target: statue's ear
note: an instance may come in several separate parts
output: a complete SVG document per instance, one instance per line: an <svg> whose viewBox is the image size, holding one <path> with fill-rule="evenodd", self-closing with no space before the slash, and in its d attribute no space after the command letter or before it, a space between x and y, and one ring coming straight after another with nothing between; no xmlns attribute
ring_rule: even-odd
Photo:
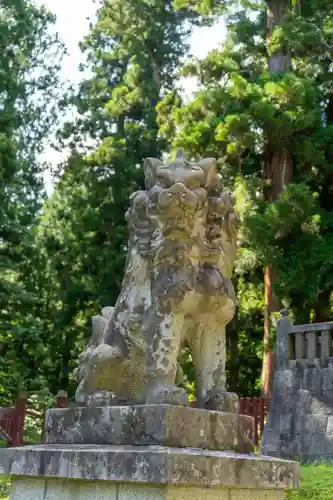
<svg viewBox="0 0 333 500"><path fill-rule="evenodd" d="M145 185L146 189L150 189L154 186L156 178L156 174L157 168L164 164L161 160L153 158L146 158L144 161L143 170L144 168L145 181Z"/></svg>
<svg viewBox="0 0 333 500"><path fill-rule="evenodd" d="M217 183L217 162L215 158L207 158L199 161L197 165L205 172L206 181L205 183L207 187L212 187L216 185Z"/></svg>

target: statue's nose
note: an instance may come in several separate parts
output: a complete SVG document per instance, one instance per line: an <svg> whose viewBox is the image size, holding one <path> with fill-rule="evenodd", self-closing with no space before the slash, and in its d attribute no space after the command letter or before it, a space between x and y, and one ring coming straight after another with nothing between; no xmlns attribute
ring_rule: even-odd
<svg viewBox="0 0 333 500"><path fill-rule="evenodd" d="M184 184L180 182L178 182L174 184L168 191L173 194L180 195L188 191Z"/></svg>
<svg viewBox="0 0 333 500"><path fill-rule="evenodd" d="M196 206L196 196L188 189L186 187L183 183L177 183L170 187L169 189L165 190L159 194L159 205L161 208L165 208L168 206L181 207Z"/></svg>

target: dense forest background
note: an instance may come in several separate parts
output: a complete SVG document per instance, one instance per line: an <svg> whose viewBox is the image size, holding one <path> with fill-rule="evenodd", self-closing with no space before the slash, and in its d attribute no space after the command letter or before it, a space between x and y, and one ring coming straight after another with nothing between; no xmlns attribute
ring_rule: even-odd
<svg viewBox="0 0 333 500"><path fill-rule="evenodd" d="M30 0L2 0L0 6L0 404L6 404L21 390L56 393L60 388L74 393L72 374L78 355L90 335L92 315L115 303L122 281L127 233L124 216L130 193L142 184L141 162L146 156L165 157L181 146L190 160L205 156L217 156L225 186L234 192L242 222L234 280L238 298L237 314L228 328L228 388L246 396L271 393L275 325L279 309L289 307L295 322L323 321L332 319L333 255L333 3L329 0L242 0L100 0L96 18L81 46L88 74L78 86L65 87L58 76L65 48L49 28L55 23L54 15ZM228 38L201 61L189 56L188 38L194 28L215 23L222 15L228 27ZM68 158L53 171L56 187L48 199L44 191L41 154L54 136L58 150L68 149ZM185 99L180 84L182 77L197 77L198 90L191 99ZM193 367L189 351L180 355L185 373L184 384L193 389ZM61 117L72 116L65 124Z"/></svg>

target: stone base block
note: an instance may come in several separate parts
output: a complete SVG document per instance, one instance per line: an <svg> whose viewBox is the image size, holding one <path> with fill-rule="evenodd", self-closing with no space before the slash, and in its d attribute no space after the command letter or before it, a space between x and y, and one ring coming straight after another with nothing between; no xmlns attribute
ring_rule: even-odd
<svg viewBox="0 0 333 500"><path fill-rule="evenodd" d="M188 490L195 495L188 498L241 500L252 499L261 500L282 499L283 490L297 487L299 480L299 464L279 459L234 453L194 449L171 448L155 446L140 447L126 446L66 445L42 445L4 449L0 450L0 474L12 475L13 479L13 492L9 500L52 500L58 498L64 500L103 499L144 499L185 498Z"/></svg>
<svg viewBox="0 0 333 500"><path fill-rule="evenodd" d="M213 450L234 451L241 453L253 452L254 421L252 417L242 415L235 413L226 413L186 407L166 405L143 405L141 406L129 406L79 407L49 410L46 415L45 424L45 442L49 444L90 444L113 445L155 445L186 448L200 448Z"/></svg>
<svg viewBox="0 0 333 500"><path fill-rule="evenodd" d="M12 488L9 500L60 500L104 500L283 500L284 492L280 490L254 489L249 490L218 487L209 489L201 487L182 486L146 485L111 483L104 481L67 480L53 479L14 478L12 482Z"/></svg>

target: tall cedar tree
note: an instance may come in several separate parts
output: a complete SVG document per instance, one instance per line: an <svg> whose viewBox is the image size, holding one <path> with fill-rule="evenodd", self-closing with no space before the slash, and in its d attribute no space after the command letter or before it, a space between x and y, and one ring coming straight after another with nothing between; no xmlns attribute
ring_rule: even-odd
<svg viewBox="0 0 333 500"><path fill-rule="evenodd" d="M276 201L281 195L287 183L292 182L293 162L289 141L280 143L276 140L276 136L271 136L268 132L264 138L264 192L265 200L269 203ZM265 290L264 340L263 363L261 381L262 396L270 397L272 386L273 354L272 334L271 329L272 313L279 311L279 302L274 289L274 283L278 277L278 270L273 268L269 262L265 268L264 280ZM289 6L289 0L266 0L266 40L268 48L275 31L282 28L281 27ZM274 79L274 74L282 76L291 70L291 62L289 49L286 43L279 45L268 51L268 70Z"/></svg>
<svg viewBox="0 0 333 500"><path fill-rule="evenodd" d="M15 393L37 378L36 369L32 360L42 351L40 344L42 335L34 310L36 298L26 281L26 276L31 273L30 259L33 252L32 227L38 211L41 207L43 187L38 155L42 148L54 117L55 110L52 102L57 94L58 84L57 71L63 47L48 33L48 26L54 22L54 17L43 8L38 8L31 1L8 0L0 5L0 160L0 365L0 397L3 403L8 402Z"/></svg>

